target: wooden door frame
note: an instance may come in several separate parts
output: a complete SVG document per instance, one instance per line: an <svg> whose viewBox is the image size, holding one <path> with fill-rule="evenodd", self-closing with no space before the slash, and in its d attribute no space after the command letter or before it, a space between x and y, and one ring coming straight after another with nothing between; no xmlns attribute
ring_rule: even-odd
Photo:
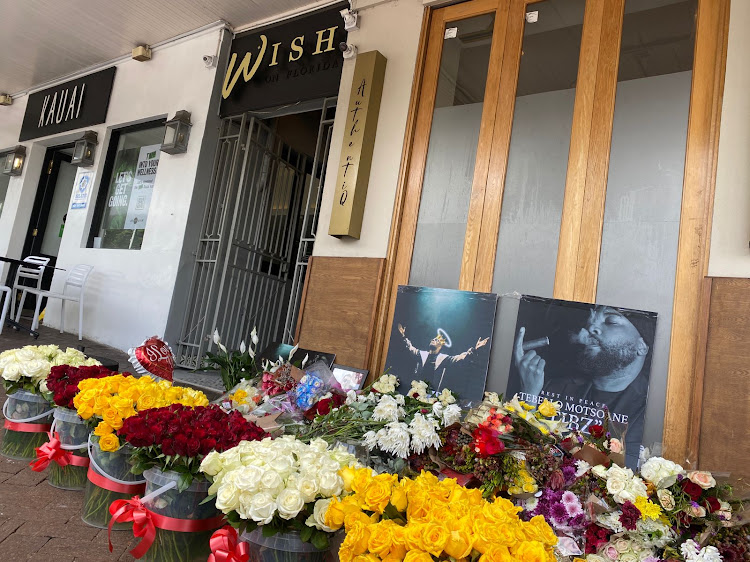
<svg viewBox="0 0 750 562"><path fill-rule="evenodd" d="M696 365L700 366L701 346L706 344L700 333L701 303L708 262L728 33L730 0L698 0L698 9L681 212L663 438L664 455L681 462L697 454L691 424L699 422L703 379L696 380ZM554 296L593 302L595 298L608 167L617 66L612 67L613 53L619 54L620 32L615 42L603 32L617 26L617 18L606 20L601 10L606 0L587 0L584 22L600 20L599 34L584 28L576 98ZM424 134L425 118L431 122L434 100L424 99L429 83L436 83L435 69L425 69L425 61L436 53L428 51L428 36L437 8L425 8L390 233L381 303L378 312L371 372L380 373L384 368L397 286L408 281L429 133ZM480 237L468 232L462 271L461 287L487 291L491 284L497 240L505 165L497 159L487 169L492 200L484 196L481 204L472 197L471 212L482 212ZM581 71L596 58L597 71L584 77ZM511 131L494 130L493 135L509 135ZM470 286L465 270L474 273Z"/></svg>

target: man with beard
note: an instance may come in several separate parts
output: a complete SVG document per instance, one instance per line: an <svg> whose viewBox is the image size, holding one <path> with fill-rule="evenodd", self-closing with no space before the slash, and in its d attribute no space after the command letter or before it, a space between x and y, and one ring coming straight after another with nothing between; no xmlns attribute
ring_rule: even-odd
<svg viewBox="0 0 750 562"><path fill-rule="evenodd" d="M444 388L461 393L467 381L466 372L449 373L446 378L446 367L464 360L471 356L475 351L487 344L489 338L479 338L475 346L458 355L449 355L441 352L447 342L445 336L439 333L430 341L428 350L420 350L414 347L411 342L406 336L406 328L399 323L398 329L407 350L418 359L413 372L414 376L413 380L422 380L430 384L431 388L438 392Z"/></svg>
<svg viewBox="0 0 750 562"><path fill-rule="evenodd" d="M649 380L648 370L643 368L650 349L642 335L627 316L615 308L597 305L590 312L585 326L570 335L569 342L576 347L576 365L579 371L568 376L546 381L544 370L547 362L533 350L525 351L522 346L526 328L520 327L514 347L514 361L518 370L523 392L534 395L558 394L562 400L567 396L586 401L582 404L606 405L610 412L627 417L627 429L625 439L626 463L633 468L637 463L643 431Z"/></svg>

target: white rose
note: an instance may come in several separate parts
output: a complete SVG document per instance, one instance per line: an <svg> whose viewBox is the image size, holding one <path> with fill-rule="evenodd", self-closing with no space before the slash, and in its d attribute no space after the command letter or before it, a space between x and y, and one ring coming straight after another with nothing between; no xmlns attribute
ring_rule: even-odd
<svg viewBox="0 0 750 562"><path fill-rule="evenodd" d="M315 503L313 515L309 516L305 524L310 527L314 527L325 532L332 532L335 530L325 525L325 515L332 498L328 498L324 499L320 499Z"/></svg>
<svg viewBox="0 0 750 562"><path fill-rule="evenodd" d="M254 521L261 524L266 524L270 523L276 510L276 503L271 495L265 492L259 492L251 496L248 494L243 494L243 501L245 495L250 497L250 504L246 514Z"/></svg>
<svg viewBox="0 0 750 562"><path fill-rule="evenodd" d="M220 472L223 467L223 463L222 459L220 455L217 451L212 451L202 460L200 467L200 471L210 476L214 476Z"/></svg>
<svg viewBox="0 0 750 562"><path fill-rule="evenodd" d="M285 486L282 477L276 472L270 470L263 474L260 480L261 487L272 495L274 496Z"/></svg>
<svg viewBox="0 0 750 562"><path fill-rule="evenodd" d="M298 490L289 488L285 488L278 496L276 502L276 506L280 517L287 520L296 517L303 508L305 503L302 496Z"/></svg>
<svg viewBox="0 0 750 562"><path fill-rule="evenodd" d="M606 478L607 476L607 468L602 465L595 465L591 470L592 473L596 476L600 478Z"/></svg>
<svg viewBox="0 0 750 562"><path fill-rule="evenodd" d="M296 488L300 493L305 504L314 500L319 490L319 486L317 480L313 477L309 475L301 476L296 484Z"/></svg>
<svg viewBox="0 0 750 562"><path fill-rule="evenodd" d="M40 392L45 393L49 392L46 379L39 384L39 388Z"/></svg>
<svg viewBox="0 0 750 562"><path fill-rule="evenodd" d="M328 448L328 444L322 439L318 438L310 441L310 448L314 451L321 453L326 451Z"/></svg>
<svg viewBox="0 0 750 562"><path fill-rule="evenodd" d="M50 371L51 366L49 362L43 359L35 359L24 363L22 369L24 375L30 378L35 382L40 380L46 378Z"/></svg>
<svg viewBox="0 0 750 562"><path fill-rule="evenodd" d="M287 477L293 470L292 461L288 456L281 456L274 459L270 462L268 464L270 468L283 478Z"/></svg>
<svg viewBox="0 0 750 562"><path fill-rule="evenodd" d="M2 372L3 379L11 382L15 382L19 381L22 375L19 363L11 363L6 365Z"/></svg>
<svg viewBox="0 0 750 562"><path fill-rule="evenodd" d="M321 474L319 482L320 493L325 496L339 496L343 490L343 479L335 472L328 471Z"/></svg>
<svg viewBox="0 0 750 562"><path fill-rule="evenodd" d="M244 469L240 469L237 477L236 478L236 485L244 491L247 492L253 492L258 490L263 474L263 470L261 468L254 465L247 465Z"/></svg>
<svg viewBox="0 0 750 562"><path fill-rule="evenodd" d="M235 510L239 507L239 502L240 490L234 485L230 483L225 483L219 488L216 500L216 508L225 513Z"/></svg>
<svg viewBox="0 0 750 562"><path fill-rule="evenodd" d="M15 354L17 361L22 362L27 362L32 361L39 358L34 350L29 348L32 346L28 346L21 349L17 350Z"/></svg>
<svg viewBox="0 0 750 562"><path fill-rule="evenodd" d="M638 557L634 554L629 552L623 554L619 557L620 562L638 562Z"/></svg>

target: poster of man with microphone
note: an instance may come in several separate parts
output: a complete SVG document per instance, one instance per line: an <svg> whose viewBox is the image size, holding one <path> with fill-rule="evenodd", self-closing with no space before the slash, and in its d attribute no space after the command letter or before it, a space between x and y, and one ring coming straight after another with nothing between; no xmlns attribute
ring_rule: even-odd
<svg viewBox="0 0 750 562"><path fill-rule="evenodd" d="M521 299L516 326L516 332L507 390L508 398L518 393L520 398L530 403L537 403L545 398L562 404L560 415L572 428L587 432L589 426L602 424L608 410L613 437L623 433L627 466L636 467L643 434L657 313L614 307L525 296Z"/></svg>

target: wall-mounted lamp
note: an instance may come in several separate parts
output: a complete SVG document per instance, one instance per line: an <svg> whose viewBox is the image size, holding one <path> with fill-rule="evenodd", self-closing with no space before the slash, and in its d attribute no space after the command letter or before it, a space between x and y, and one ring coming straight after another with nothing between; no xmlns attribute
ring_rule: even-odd
<svg viewBox="0 0 750 562"><path fill-rule="evenodd" d="M356 57L358 50L356 45L351 44L344 42L339 43L339 48L342 53L344 59L351 59Z"/></svg>
<svg viewBox="0 0 750 562"><path fill-rule="evenodd" d="M170 154L176 154L185 153L187 150L188 141L192 124L190 120L191 116L190 112L184 110L176 111L174 118L165 122L165 130L163 142L161 146L161 151Z"/></svg>
<svg viewBox="0 0 750 562"><path fill-rule="evenodd" d="M2 155L2 160L0 160L2 164L2 174L10 176L19 176L22 174L26 153L26 149L23 145L19 145Z"/></svg>
<svg viewBox="0 0 750 562"><path fill-rule="evenodd" d="M94 161L96 147L98 144L98 136L96 132L88 130L84 132L83 136L75 142L71 164L80 167L89 167L93 165Z"/></svg>

